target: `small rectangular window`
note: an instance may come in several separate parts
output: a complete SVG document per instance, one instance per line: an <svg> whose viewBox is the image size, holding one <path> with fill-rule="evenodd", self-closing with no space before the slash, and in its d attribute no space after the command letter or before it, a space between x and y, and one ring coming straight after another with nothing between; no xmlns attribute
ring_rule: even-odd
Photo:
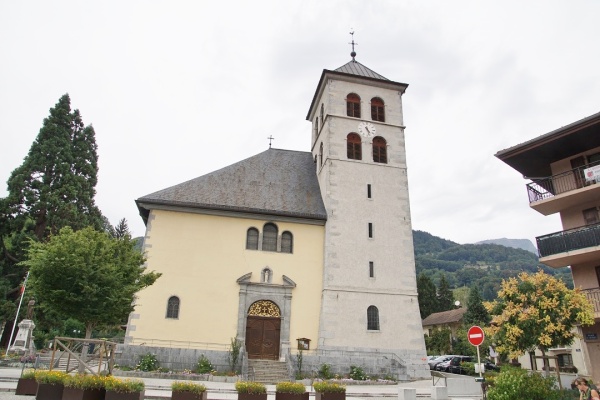
<svg viewBox="0 0 600 400"><path fill-rule="evenodd" d="M371 260L369 263L369 277L373 278L374 276L374 264Z"/></svg>
<svg viewBox="0 0 600 400"><path fill-rule="evenodd" d="M584 219L586 225L591 225L596 224L600 222L600 216L596 207L593 208L587 209L582 211Z"/></svg>
<svg viewBox="0 0 600 400"><path fill-rule="evenodd" d="M371 197L371 184L368 184L367 187L367 195L370 200Z"/></svg>
<svg viewBox="0 0 600 400"><path fill-rule="evenodd" d="M372 223L368 223L368 236L369 238L373 238L373 225Z"/></svg>

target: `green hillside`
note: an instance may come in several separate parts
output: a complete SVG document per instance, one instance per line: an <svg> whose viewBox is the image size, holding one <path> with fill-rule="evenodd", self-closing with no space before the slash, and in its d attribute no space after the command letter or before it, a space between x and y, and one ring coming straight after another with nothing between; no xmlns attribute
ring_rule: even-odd
<svg viewBox="0 0 600 400"><path fill-rule="evenodd" d="M529 251L495 244L460 244L440 238L423 231L413 231L416 269L417 275L424 274L433 279L436 284L443 273L452 288L478 286L484 299L491 300L495 298L502 280L511 277L516 276L521 272L535 273L540 268L545 272L561 279L572 289L573 285L570 269L568 267L557 269L550 268L539 263L538 256Z"/></svg>

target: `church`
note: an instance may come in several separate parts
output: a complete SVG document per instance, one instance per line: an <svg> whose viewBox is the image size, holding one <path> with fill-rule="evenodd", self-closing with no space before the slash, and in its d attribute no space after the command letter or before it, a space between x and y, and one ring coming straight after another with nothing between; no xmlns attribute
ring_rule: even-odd
<svg viewBox="0 0 600 400"><path fill-rule="evenodd" d="M163 273L156 283L138 294L134 312L129 316L122 359L153 351L163 364L196 363L198 354L206 355L214 365L225 365L231 341L236 340L242 345L242 367L249 360L272 360L286 363L291 370L301 350L305 371L314 371L327 362L335 373L346 374L350 365L359 365L369 374L387 375L403 380L429 377L418 303L406 163L402 97L408 85L388 79L359 63L353 51L351 61L334 70L323 70L307 113L312 138L310 151L293 151L272 148L219 170L136 199L136 203L146 226L144 245L148 269Z"/></svg>

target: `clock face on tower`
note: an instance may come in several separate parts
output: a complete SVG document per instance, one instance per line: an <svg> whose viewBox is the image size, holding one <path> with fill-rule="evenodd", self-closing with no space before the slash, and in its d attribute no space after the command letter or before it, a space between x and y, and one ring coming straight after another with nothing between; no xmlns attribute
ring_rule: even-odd
<svg viewBox="0 0 600 400"><path fill-rule="evenodd" d="M370 138L376 135L376 128L372 123L366 122L360 122L358 126L358 130L361 135L366 138Z"/></svg>

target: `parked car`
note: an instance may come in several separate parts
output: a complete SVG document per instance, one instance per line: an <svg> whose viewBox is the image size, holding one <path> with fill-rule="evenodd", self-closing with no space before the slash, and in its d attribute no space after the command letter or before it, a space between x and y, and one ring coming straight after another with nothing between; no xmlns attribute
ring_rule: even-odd
<svg viewBox="0 0 600 400"><path fill-rule="evenodd" d="M462 365L463 362L467 362L476 363L477 361L476 357L468 356L456 356L451 360L447 371L456 374L466 374L466 372ZM492 363L490 360L485 359L481 360L484 367L485 371L499 371L500 367Z"/></svg>
<svg viewBox="0 0 600 400"><path fill-rule="evenodd" d="M454 356L455 355L443 355L429 361L428 364L430 368L430 370L435 370L435 367L440 363L451 360Z"/></svg>

